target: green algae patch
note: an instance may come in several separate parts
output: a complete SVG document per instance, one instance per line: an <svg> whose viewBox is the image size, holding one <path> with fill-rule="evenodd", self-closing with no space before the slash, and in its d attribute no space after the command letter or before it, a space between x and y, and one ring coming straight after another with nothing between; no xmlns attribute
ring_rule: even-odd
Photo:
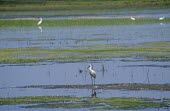
<svg viewBox="0 0 170 111"><path fill-rule="evenodd" d="M55 60L61 62L76 62L85 61L91 59L107 58L126 57L136 57L148 60L155 61L169 61L170 59L170 49L169 42L167 42L163 45L164 41L163 43L159 42L151 42L153 43L149 43L149 45L143 44L145 45L139 44L135 46L124 44L102 44L92 45L84 47L73 47L69 48L51 49L44 49L40 47L20 48L0 49L0 63L31 63L35 62L48 61Z"/></svg>
<svg viewBox="0 0 170 111"><path fill-rule="evenodd" d="M95 99L89 100L93 102L98 102L107 104L108 105L100 108L93 108L96 110L111 110L115 109L120 110L118 109L129 110L133 110L142 109L154 107L154 108L157 107L167 107L169 106L165 103L156 102L152 102L156 99L144 98L121 98L117 97L119 98L109 98Z"/></svg>
<svg viewBox="0 0 170 111"><path fill-rule="evenodd" d="M0 98L0 105L4 105L9 104L7 105L18 104L26 104L41 103L46 103L53 102L57 102L72 101L78 100L82 99L78 97L62 96L33 96L31 97L22 97L6 98Z"/></svg>
<svg viewBox="0 0 170 111"><path fill-rule="evenodd" d="M42 26L96 26L113 25L133 25L137 24L135 25L142 24L159 24L160 22L157 18L138 18L134 21L133 21L129 18L121 18L117 19L119 18L113 19L93 19L87 18L83 18L81 19L75 19L59 20L43 20L43 22ZM12 26L21 27L32 27L37 26L37 24L38 20L28 20L18 19L12 20L13 19L9 20L0 20L0 27ZM161 21L161 23L170 23L170 18L165 18L165 20Z"/></svg>
<svg viewBox="0 0 170 111"><path fill-rule="evenodd" d="M86 101L80 101L82 102L78 101L80 102L72 101L68 101L70 102L66 102L54 103L48 103L44 104L32 105L26 106L22 108L49 108L47 109L51 108L49 109L54 108L64 108L68 109L77 108L75 109L80 108L88 108L101 106L103 106L98 103L93 103Z"/></svg>
<svg viewBox="0 0 170 111"><path fill-rule="evenodd" d="M83 97L79 97L61 96L35 96L31 97L24 97L6 98L0 98L0 105L4 105L23 104L27 104L21 107L24 108L64 108L68 108L66 109L75 108L89 108L95 110L105 110L122 109L130 109L128 110L139 109L151 108L162 107L168 107L168 103L164 102L154 102L157 100L153 98L123 98L119 97L105 98L97 98Z"/></svg>

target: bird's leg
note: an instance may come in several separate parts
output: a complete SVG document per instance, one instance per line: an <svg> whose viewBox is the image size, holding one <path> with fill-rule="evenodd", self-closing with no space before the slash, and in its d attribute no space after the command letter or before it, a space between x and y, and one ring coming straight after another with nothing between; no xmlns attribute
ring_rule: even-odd
<svg viewBox="0 0 170 111"><path fill-rule="evenodd" d="M95 85L95 77L94 79L94 87Z"/></svg>
<svg viewBox="0 0 170 111"><path fill-rule="evenodd" d="M92 86L93 84L93 80L91 75Z"/></svg>
<svg viewBox="0 0 170 111"><path fill-rule="evenodd" d="M94 91L92 88L92 96Z"/></svg>

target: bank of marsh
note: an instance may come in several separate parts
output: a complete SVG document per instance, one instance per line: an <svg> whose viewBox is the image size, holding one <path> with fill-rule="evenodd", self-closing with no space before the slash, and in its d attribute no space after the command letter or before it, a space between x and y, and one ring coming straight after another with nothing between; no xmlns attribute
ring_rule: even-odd
<svg viewBox="0 0 170 111"><path fill-rule="evenodd" d="M96 26L113 25L126 25L143 24L153 24L157 23L158 24L161 22L160 21L156 18L136 18L136 20L134 21L131 20L130 17L128 18L123 18L107 19L90 19L86 18L82 19L76 19L60 20L44 20L42 26ZM38 19L36 20L27 20L17 19L15 20L0 20L0 27L13 26L22 27L26 26L27 27L32 27L37 25L38 21ZM161 21L162 24L163 23L170 23L170 18L166 18L165 20Z"/></svg>
<svg viewBox="0 0 170 111"><path fill-rule="evenodd" d="M4 49L0 49L0 62L3 63L24 63L35 62L51 60L55 60L59 61L68 62L82 61L95 58L106 58L125 57L135 57L135 56L140 59L158 61L169 61L170 53L169 54L170 51L169 42L151 42L149 43L145 43L137 45L139 46L134 47L130 45L126 45L126 47L124 47L124 45L109 44L105 44L91 45L84 47L61 48L59 49L44 49L40 47L24 48L18 48ZM165 44L163 45L160 44Z"/></svg>

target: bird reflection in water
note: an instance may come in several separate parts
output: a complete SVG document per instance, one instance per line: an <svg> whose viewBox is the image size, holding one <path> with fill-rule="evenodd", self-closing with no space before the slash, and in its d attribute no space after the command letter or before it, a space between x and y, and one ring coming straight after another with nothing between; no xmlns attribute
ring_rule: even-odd
<svg viewBox="0 0 170 111"><path fill-rule="evenodd" d="M96 98L97 95L95 89L92 89L91 97L94 98Z"/></svg>
<svg viewBox="0 0 170 111"><path fill-rule="evenodd" d="M40 30L41 33L43 31L41 26L38 27Z"/></svg>

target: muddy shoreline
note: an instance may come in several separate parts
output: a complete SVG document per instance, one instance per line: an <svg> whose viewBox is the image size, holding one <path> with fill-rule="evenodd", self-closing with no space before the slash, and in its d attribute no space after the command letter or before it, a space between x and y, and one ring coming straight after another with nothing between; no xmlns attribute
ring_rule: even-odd
<svg viewBox="0 0 170 111"><path fill-rule="evenodd" d="M26 86L16 87L19 88L37 88L52 89L65 88L80 89L106 89L104 90L111 89L117 89L124 90L122 89L129 90L157 90L170 91L170 84L147 84L135 83L131 83L125 84L127 83L124 83L120 84L97 84L94 86L86 84L88 85L34 85Z"/></svg>

